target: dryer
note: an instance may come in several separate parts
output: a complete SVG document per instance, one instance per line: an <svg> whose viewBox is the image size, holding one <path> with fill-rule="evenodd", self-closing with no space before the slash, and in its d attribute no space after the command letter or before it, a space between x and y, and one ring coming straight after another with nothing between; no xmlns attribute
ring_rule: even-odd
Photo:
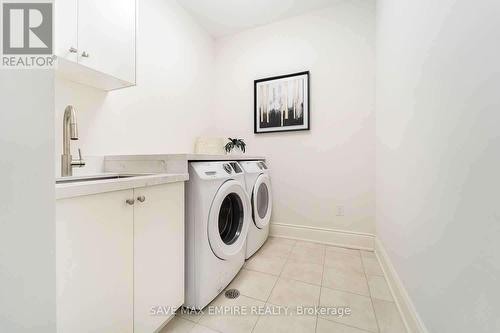
<svg viewBox="0 0 500 333"><path fill-rule="evenodd" d="M190 162L189 167L189 174L190 178L186 186L186 229L185 242L186 246L185 261L185 307L192 309L202 309L212 301L232 280L243 266L246 252L246 240L251 219L251 206L249 197L246 191L244 173L237 162Z"/></svg>
<svg viewBox="0 0 500 333"><path fill-rule="evenodd" d="M269 168L265 161L241 161L240 163L245 173L246 185L247 192L251 200L252 220L250 224L247 239L247 245L245 258L247 259L253 255L265 242L269 235L270 223L272 208L272 189Z"/></svg>

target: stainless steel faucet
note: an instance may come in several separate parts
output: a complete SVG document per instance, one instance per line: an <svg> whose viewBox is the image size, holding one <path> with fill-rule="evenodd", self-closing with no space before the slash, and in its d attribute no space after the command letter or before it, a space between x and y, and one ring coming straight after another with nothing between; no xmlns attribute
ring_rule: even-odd
<svg viewBox="0 0 500 333"><path fill-rule="evenodd" d="M68 105L65 109L63 120L63 153L61 156L61 176L64 177L68 176L72 176L73 172L73 167L81 167L85 166L85 161L83 161L80 149L78 149L79 153L79 160L73 160L71 153L70 140L78 140L78 129L77 124L76 111L72 105Z"/></svg>

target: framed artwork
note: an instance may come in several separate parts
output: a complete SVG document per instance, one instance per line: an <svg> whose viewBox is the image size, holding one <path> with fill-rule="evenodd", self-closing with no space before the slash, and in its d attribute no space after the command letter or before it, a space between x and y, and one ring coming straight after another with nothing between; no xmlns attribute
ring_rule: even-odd
<svg viewBox="0 0 500 333"><path fill-rule="evenodd" d="M256 80L254 82L254 133L263 133L293 131L309 130L310 126L309 71L280 76Z"/></svg>

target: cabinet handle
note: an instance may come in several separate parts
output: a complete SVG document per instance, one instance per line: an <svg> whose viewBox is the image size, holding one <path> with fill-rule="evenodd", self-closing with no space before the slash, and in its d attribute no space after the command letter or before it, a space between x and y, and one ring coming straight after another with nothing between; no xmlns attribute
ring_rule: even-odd
<svg viewBox="0 0 500 333"><path fill-rule="evenodd" d="M145 196L140 196L136 198L138 199L137 200L142 203L143 202L146 200Z"/></svg>
<svg viewBox="0 0 500 333"><path fill-rule="evenodd" d="M91 57L90 56L89 53L88 53L85 51L84 50L81 56L87 58Z"/></svg>
<svg viewBox="0 0 500 333"><path fill-rule="evenodd" d="M79 51L77 49L71 46L69 49L69 52L72 53L76 53Z"/></svg>
<svg viewBox="0 0 500 333"><path fill-rule="evenodd" d="M134 205L135 201L134 199L127 199L126 202L128 205Z"/></svg>

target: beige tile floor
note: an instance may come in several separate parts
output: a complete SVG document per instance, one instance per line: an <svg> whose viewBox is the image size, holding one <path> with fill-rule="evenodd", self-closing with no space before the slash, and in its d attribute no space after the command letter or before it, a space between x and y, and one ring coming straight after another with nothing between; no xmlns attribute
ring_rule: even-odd
<svg viewBox="0 0 500 333"><path fill-rule="evenodd" d="M228 288L237 288L241 294L237 299L230 300L221 295L214 300L210 305L250 309L255 308L267 310L262 313L249 313L245 315L220 314L216 315L206 313L194 315L179 314L159 333L267 333L272 332L295 333L406 333L401 317L393 300L386 281L374 253L288 239L271 237L261 249L250 259ZM348 306L351 310L351 315L341 317L330 313L316 314L303 314L297 312L297 306L319 307ZM271 310L289 308L289 313L276 313Z"/></svg>

